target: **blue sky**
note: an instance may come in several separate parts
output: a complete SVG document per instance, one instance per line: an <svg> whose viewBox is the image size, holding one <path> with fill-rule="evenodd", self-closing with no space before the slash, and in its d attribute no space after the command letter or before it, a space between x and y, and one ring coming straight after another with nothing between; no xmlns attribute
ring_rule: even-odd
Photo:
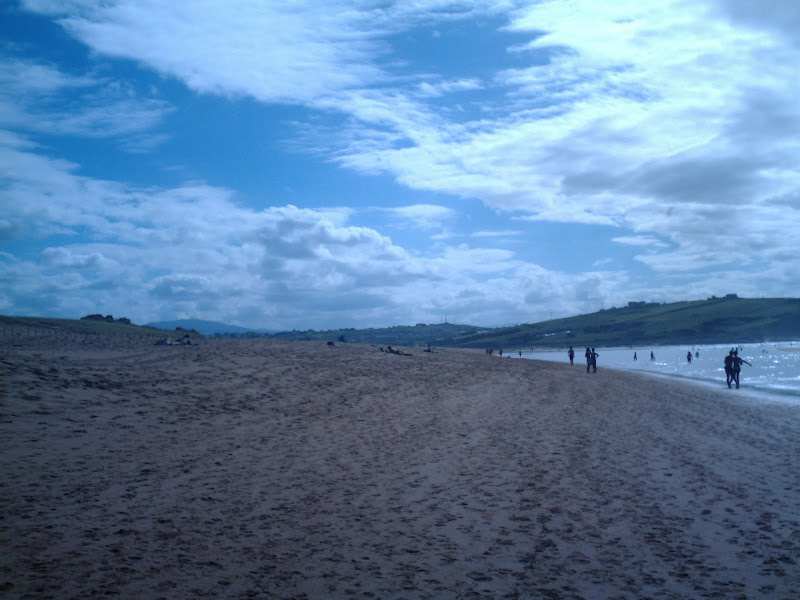
<svg viewBox="0 0 800 600"><path fill-rule="evenodd" d="M143 322L194 317L268 329L363 327L448 321L493 326L585 313L638 300L666 302L734 293L749 297L800 296L800 75L800 4L792 0L631 1L557 0L537 2L463 0L365 1L25 0L0 7L0 314L74 318L98 312Z"/></svg>

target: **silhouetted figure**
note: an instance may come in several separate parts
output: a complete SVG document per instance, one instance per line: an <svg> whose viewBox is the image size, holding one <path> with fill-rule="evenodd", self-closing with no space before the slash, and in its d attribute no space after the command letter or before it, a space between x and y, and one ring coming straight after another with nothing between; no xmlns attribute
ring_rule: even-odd
<svg viewBox="0 0 800 600"><path fill-rule="evenodd" d="M655 360L655 357L653 351L651 351L650 356L650 360L653 361Z"/></svg>
<svg viewBox="0 0 800 600"><path fill-rule="evenodd" d="M699 358L699 351L698 349L695 353L695 358Z"/></svg>
<svg viewBox="0 0 800 600"><path fill-rule="evenodd" d="M749 362L738 356L738 351L734 351L732 364L733 378L738 390L740 383L740 378L741 364L745 363L752 366Z"/></svg>
<svg viewBox="0 0 800 600"><path fill-rule="evenodd" d="M636 361L638 361L637 353L635 351L634 353L633 360Z"/></svg>
<svg viewBox="0 0 800 600"><path fill-rule="evenodd" d="M574 350L572 346L570 346L568 351L568 355L570 362L571 365L575 364L573 363L575 354Z"/></svg>
<svg viewBox="0 0 800 600"><path fill-rule="evenodd" d="M724 360L724 367L726 375L726 382L728 387L731 388L731 382L733 374L733 356L734 352L732 348L729 353Z"/></svg>
<svg viewBox="0 0 800 600"><path fill-rule="evenodd" d="M690 365L692 361L692 354L690 350L687 354L687 361Z"/></svg>
<svg viewBox="0 0 800 600"><path fill-rule="evenodd" d="M591 351L591 356L590 354L592 368L594 373L596 373L597 367L597 356L599 356L599 354L595 352L595 348L592 348Z"/></svg>
<svg viewBox="0 0 800 600"><path fill-rule="evenodd" d="M587 373L591 372L590 371L591 365L591 352L589 347L587 347L585 352L585 356L587 365Z"/></svg>

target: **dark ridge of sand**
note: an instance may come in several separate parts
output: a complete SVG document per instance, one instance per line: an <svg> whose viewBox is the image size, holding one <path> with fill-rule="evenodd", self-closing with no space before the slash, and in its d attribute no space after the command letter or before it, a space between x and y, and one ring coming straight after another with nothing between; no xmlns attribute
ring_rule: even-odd
<svg viewBox="0 0 800 600"><path fill-rule="evenodd" d="M800 598L800 408L775 404L753 404L735 394L600 368L596 375L579 366L506 359L473 352L411 349L412 357L387 354L370 345L207 340L196 346L152 346L150 341L89 337L78 340L1 340L0 351L0 590L4 598L380 598L715 599Z"/></svg>

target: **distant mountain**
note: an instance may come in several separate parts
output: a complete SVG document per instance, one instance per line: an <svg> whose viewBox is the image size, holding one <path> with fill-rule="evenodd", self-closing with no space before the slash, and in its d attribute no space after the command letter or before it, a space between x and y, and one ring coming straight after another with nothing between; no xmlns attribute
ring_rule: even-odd
<svg viewBox="0 0 800 600"><path fill-rule="evenodd" d="M231 333L243 333L254 332L255 330L227 324L219 322L196 319L180 319L182 320L165 321L150 323L147 325L163 329L174 330L179 327L186 330L194 330L204 335L209 335Z"/></svg>

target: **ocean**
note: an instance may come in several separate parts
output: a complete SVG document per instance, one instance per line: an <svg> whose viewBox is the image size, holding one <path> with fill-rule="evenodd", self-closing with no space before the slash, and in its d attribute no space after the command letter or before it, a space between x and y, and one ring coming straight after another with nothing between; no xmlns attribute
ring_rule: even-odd
<svg viewBox="0 0 800 600"><path fill-rule="evenodd" d="M740 356L753 365L742 364L739 388L763 399L800 404L800 342L794 341L755 344L725 344L690 346L666 346L611 348L596 348L598 355L598 369L610 368L644 372L661 376L685 379L726 389L724 359L731 349L737 348ZM555 351L522 352L522 358L564 362L568 362L567 348ZM585 370L585 348L575 348L575 366ZM686 360L689 351L693 354L691 364ZM509 355L519 358L519 353ZM635 352L639 360L633 360ZM650 359L651 350L655 360Z"/></svg>

